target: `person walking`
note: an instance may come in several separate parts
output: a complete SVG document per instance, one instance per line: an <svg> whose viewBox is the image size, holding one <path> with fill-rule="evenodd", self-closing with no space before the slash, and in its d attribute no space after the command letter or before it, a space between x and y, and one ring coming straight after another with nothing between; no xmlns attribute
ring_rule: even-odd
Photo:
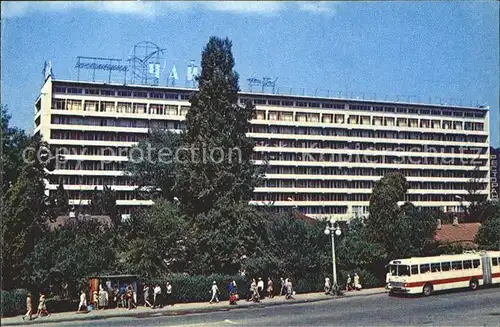
<svg viewBox="0 0 500 327"><path fill-rule="evenodd" d="M360 276L356 273L355 272L354 279L354 284L355 290L360 291L362 287L360 283Z"/></svg>
<svg viewBox="0 0 500 327"><path fill-rule="evenodd" d="M149 285L145 284L143 290L144 302L144 306L147 307L152 307L151 303L149 301L150 292L150 288Z"/></svg>
<svg viewBox="0 0 500 327"><path fill-rule="evenodd" d="M325 279L325 283L324 288L325 294L327 294L331 292L331 283L329 277L326 277Z"/></svg>
<svg viewBox="0 0 500 327"><path fill-rule="evenodd" d="M154 309L161 304L161 292L162 292L161 288L159 284L157 284L154 289L154 293L153 306L152 308Z"/></svg>
<svg viewBox="0 0 500 327"><path fill-rule="evenodd" d="M257 287L258 293L260 299L264 299L263 298L264 282L260 276L258 279Z"/></svg>
<svg viewBox="0 0 500 327"><path fill-rule="evenodd" d="M250 300L254 302L260 302L260 296L259 296L257 283L255 279L252 279L252 282L250 288Z"/></svg>
<svg viewBox="0 0 500 327"><path fill-rule="evenodd" d="M84 290L82 290L81 293L80 297L80 301L77 312L75 313L79 313L82 308L85 308L85 312L87 312L87 307L86 294Z"/></svg>
<svg viewBox="0 0 500 327"><path fill-rule="evenodd" d="M273 292L273 283L271 278L269 277L268 276L267 289L267 294L269 298L273 298L274 297Z"/></svg>
<svg viewBox="0 0 500 327"><path fill-rule="evenodd" d="M211 299L209 303L211 304L215 300L218 304L219 302L218 296L219 290L217 286L216 281L213 281L212 287L211 290L212 295Z"/></svg>
<svg viewBox="0 0 500 327"><path fill-rule="evenodd" d="M32 319L32 298L31 293L27 293L26 302L26 307L27 311L25 315L22 318L24 321L26 317L29 317L29 321L33 320Z"/></svg>
<svg viewBox="0 0 500 327"><path fill-rule="evenodd" d="M133 296L134 294L132 285L128 285L126 293L127 305L127 310L131 310L132 308L136 308L136 306L134 302Z"/></svg>
<svg viewBox="0 0 500 327"><path fill-rule="evenodd" d="M350 275L347 276L346 287L346 291L350 291L352 289L352 285L350 284L352 284L351 277Z"/></svg>
<svg viewBox="0 0 500 327"><path fill-rule="evenodd" d="M172 286L170 282L171 281L167 281L166 290L166 305L170 305L173 306L174 304L172 290Z"/></svg>
<svg viewBox="0 0 500 327"><path fill-rule="evenodd" d="M279 296L281 296L285 294L286 294L286 285L285 281L283 277L280 277L280 286L281 284L280 292Z"/></svg>
<svg viewBox="0 0 500 327"><path fill-rule="evenodd" d="M93 291L93 297L92 297L95 310L99 310L99 304L100 306L98 293L97 291Z"/></svg>
<svg viewBox="0 0 500 327"><path fill-rule="evenodd" d="M39 317L46 316L50 315L46 308L45 297L46 296L42 293L39 293L40 295L38 308L37 315Z"/></svg>
<svg viewBox="0 0 500 327"><path fill-rule="evenodd" d="M286 281L286 285L287 289L286 294L286 299L293 299L293 286L291 281L292 280L287 278Z"/></svg>

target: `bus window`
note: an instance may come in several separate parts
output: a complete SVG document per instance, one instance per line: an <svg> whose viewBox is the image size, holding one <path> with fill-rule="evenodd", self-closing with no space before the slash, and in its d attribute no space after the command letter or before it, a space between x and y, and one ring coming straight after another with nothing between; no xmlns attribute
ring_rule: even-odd
<svg viewBox="0 0 500 327"><path fill-rule="evenodd" d="M452 263L452 270L462 270L462 261L455 261L453 262Z"/></svg>
<svg viewBox="0 0 500 327"><path fill-rule="evenodd" d="M471 260L464 260L463 263L463 269L470 269L472 268L472 264Z"/></svg>
<svg viewBox="0 0 500 327"><path fill-rule="evenodd" d="M441 264L439 263L434 263L432 264L431 265L431 272L440 272L441 270L441 266L440 268Z"/></svg>
<svg viewBox="0 0 500 327"><path fill-rule="evenodd" d="M411 268L411 275L418 275L418 265L412 265Z"/></svg>
<svg viewBox="0 0 500 327"><path fill-rule="evenodd" d="M478 268L480 265L480 261L479 259L475 259L474 261L473 259L473 268Z"/></svg>
<svg viewBox="0 0 500 327"><path fill-rule="evenodd" d="M421 264L420 267L420 272L421 274L426 273L428 273L430 270L430 265L428 264Z"/></svg>
<svg viewBox="0 0 500 327"><path fill-rule="evenodd" d="M390 265L390 274L393 276L397 276L397 267L399 266L395 265Z"/></svg>
<svg viewBox="0 0 500 327"><path fill-rule="evenodd" d="M493 266L497 266L499 263L498 264L498 259L496 258L492 258L492 264Z"/></svg>
<svg viewBox="0 0 500 327"><path fill-rule="evenodd" d="M450 262L443 262L441 263L442 271L449 271L451 267Z"/></svg>
<svg viewBox="0 0 500 327"><path fill-rule="evenodd" d="M410 276L410 267L406 265L399 265L398 268L398 276Z"/></svg>

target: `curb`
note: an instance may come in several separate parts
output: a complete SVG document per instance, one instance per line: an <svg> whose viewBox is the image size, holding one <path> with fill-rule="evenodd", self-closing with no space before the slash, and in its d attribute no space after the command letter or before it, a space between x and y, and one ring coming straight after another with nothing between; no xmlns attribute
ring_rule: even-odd
<svg viewBox="0 0 500 327"><path fill-rule="evenodd" d="M232 305L225 305L211 308L187 309L156 311L137 313L139 312L123 312L102 316L98 315L94 316L82 315L78 315L74 316L69 319L47 319L36 321L25 321L1 323L0 326L16 326L38 324L59 323L73 321L80 321L103 320L111 318L120 318L124 317L131 318L145 318L153 316L177 316L222 311L228 311L240 309L249 309L256 308L256 309L283 305L288 304L301 304L335 300L336 299L356 297L363 297L385 293L385 290L382 291L366 294L347 296L343 295L310 299L296 299L292 301L283 300L283 301L267 303L259 303L245 302L242 304L234 306Z"/></svg>

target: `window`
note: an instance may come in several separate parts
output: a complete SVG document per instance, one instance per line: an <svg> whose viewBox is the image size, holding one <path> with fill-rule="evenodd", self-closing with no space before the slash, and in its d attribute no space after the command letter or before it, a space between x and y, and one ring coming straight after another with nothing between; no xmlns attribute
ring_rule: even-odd
<svg viewBox="0 0 500 327"><path fill-rule="evenodd" d="M100 92L101 95L108 96L113 96L115 95L115 91L113 90L107 90L101 89Z"/></svg>
<svg viewBox="0 0 500 327"><path fill-rule="evenodd" d="M307 107L307 102L305 102L297 101L296 104L297 107Z"/></svg>
<svg viewBox="0 0 500 327"><path fill-rule="evenodd" d="M85 94L90 95L99 95L100 92L99 89L85 89L84 92Z"/></svg>
<svg viewBox="0 0 500 327"><path fill-rule="evenodd" d="M136 97L147 98L148 96L148 92L142 91L134 91L133 93L134 97Z"/></svg>
<svg viewBox="0 0 500 327"><path fill-rule="evenodd" d="M318 108L320 107L320 103L313 102L309 102L309 107L314 108Z"/></svg>
<svg viewBox="0 0 500 327"><path fill-rule="evenodd" d="M82 89L80 88L68 88L67 91L67 93L72 94L82 94Z"/></svg>
<svg viewBox="0 0 500 327"><path fill-rule="evenodd" d="M331 103L322 103L322 108L331 108L329 109L333 108L333 104Z"/></svg>
<svg viewBox="0 0 500 327"><path fill-rule="evenodd" d="M455 261L453 262L452 263L452 270L462 270L462 261Z"/></svg>
<svg viewBox="0 0 500 327"><path fill-rule="evenodd" d="M268 99L268 103L269 105L278 106L280 105L280 101L278 100L274 100L270 99L269 101Z"/></svg>
<svg viewBox="0 0 500 327"><path fill-rule="evenodd" d="M411 275L417 275L418 273L418 265L412 265L411 268Z"/></svg>
<svg viewBox="0 0 500 327"><path fill-rule="evenodd" d="M66 88L64 87L55 87L54 89L54 93L66 93Z"/></svg>
<svg viewBox="0 0 500 327"><path fill-rule="evenodd" d="M449 271L451 268L450 262L443 262L441 263L442 271Z"/></svg>
<svg viewBox="0 0 500 327"><path fill-rule="evenodd" d="M430 265L428 264L421 264L420 267L420 272L421 274L426 273L428 273L430 270Z"/></svg>
<svg viewBox="0 0 500 327"><path fill-rule="evenodd" d="M165 93L165 98L168 99L173 99L178 100L179 96L178 94L174 93Z"/></svg>
<svg viewBox="0 0 500 327"><path fill-rule="evenodd" d="M181 100L189 100L191 96L190 94L181 94Z"/></svg>
<svg viewBox="0 0 500 327"><path fill-rule="evenodd" d="M472 261L470 260L464 260L463 263L463 269L471 269L472 267Z"/></svg>
<svg viewBox="0 0 500 327"><path fill-rule="evenodd" d="M164 93L162 92L150 92L149 97L150 95L150 99L151 98L163 99L164 97Z"/></svg>
<svg viewBox="0 0 500 327"><path fill-rule="evenodd" d="M480 261L479 259L475 259L474 261L473 259L473 268L478 268L480 265Z"/></svg>
<svg viewBox="0 0 500 327"><path fill-rule="evenodd" d="M498 266L499 264L499 259L497 258L492 258L492 265L494 266Z"/></svg>
<svg viewBox="0 0 500 327"><path fill-rule="evenodd" d="M119 90L117 93L118 96L125 97L130 97L132 96L132 92L131 91L123 90Z"/></svg>
<svg viewBox="0 0 500 327"><path fill-rule="evenodd" d="M294 103L293 101L283 100L282 99L281 104L282 106L286 106L291 107L295 104Z"/></svg>
<svg viewBox="0 0 500 327"><path fill-rule="evenodd" d="M440 272L441 270L441 264L439 263L434 263L432 264L431 265L431 272Z"/></svg>
<svg viewBox="0 0 500 327"><path fill-rule="evenodd" d="M398 276L410 276L410 266L404 265L398 265Z"/></svg>
<svg viewBox="0 0 500 327"><path fill-rule="evenodd" d="M266 105L267 104L267 100L265 99L254 99L254 104L262 105Z"/></svg>

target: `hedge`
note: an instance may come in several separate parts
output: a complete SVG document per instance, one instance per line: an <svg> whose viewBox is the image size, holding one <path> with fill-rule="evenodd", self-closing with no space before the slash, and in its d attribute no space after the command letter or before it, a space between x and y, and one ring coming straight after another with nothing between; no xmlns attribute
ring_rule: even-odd
<svg viewBox="0 0 500 327"><path fill-rule="evenodd" d="M1 312L1 317L14 316L26 313L26 300L28 292L26 289L15 289L10 291L1 290L1 304L0 308ZM35 306L32 307L36 308Z"/></svg>

